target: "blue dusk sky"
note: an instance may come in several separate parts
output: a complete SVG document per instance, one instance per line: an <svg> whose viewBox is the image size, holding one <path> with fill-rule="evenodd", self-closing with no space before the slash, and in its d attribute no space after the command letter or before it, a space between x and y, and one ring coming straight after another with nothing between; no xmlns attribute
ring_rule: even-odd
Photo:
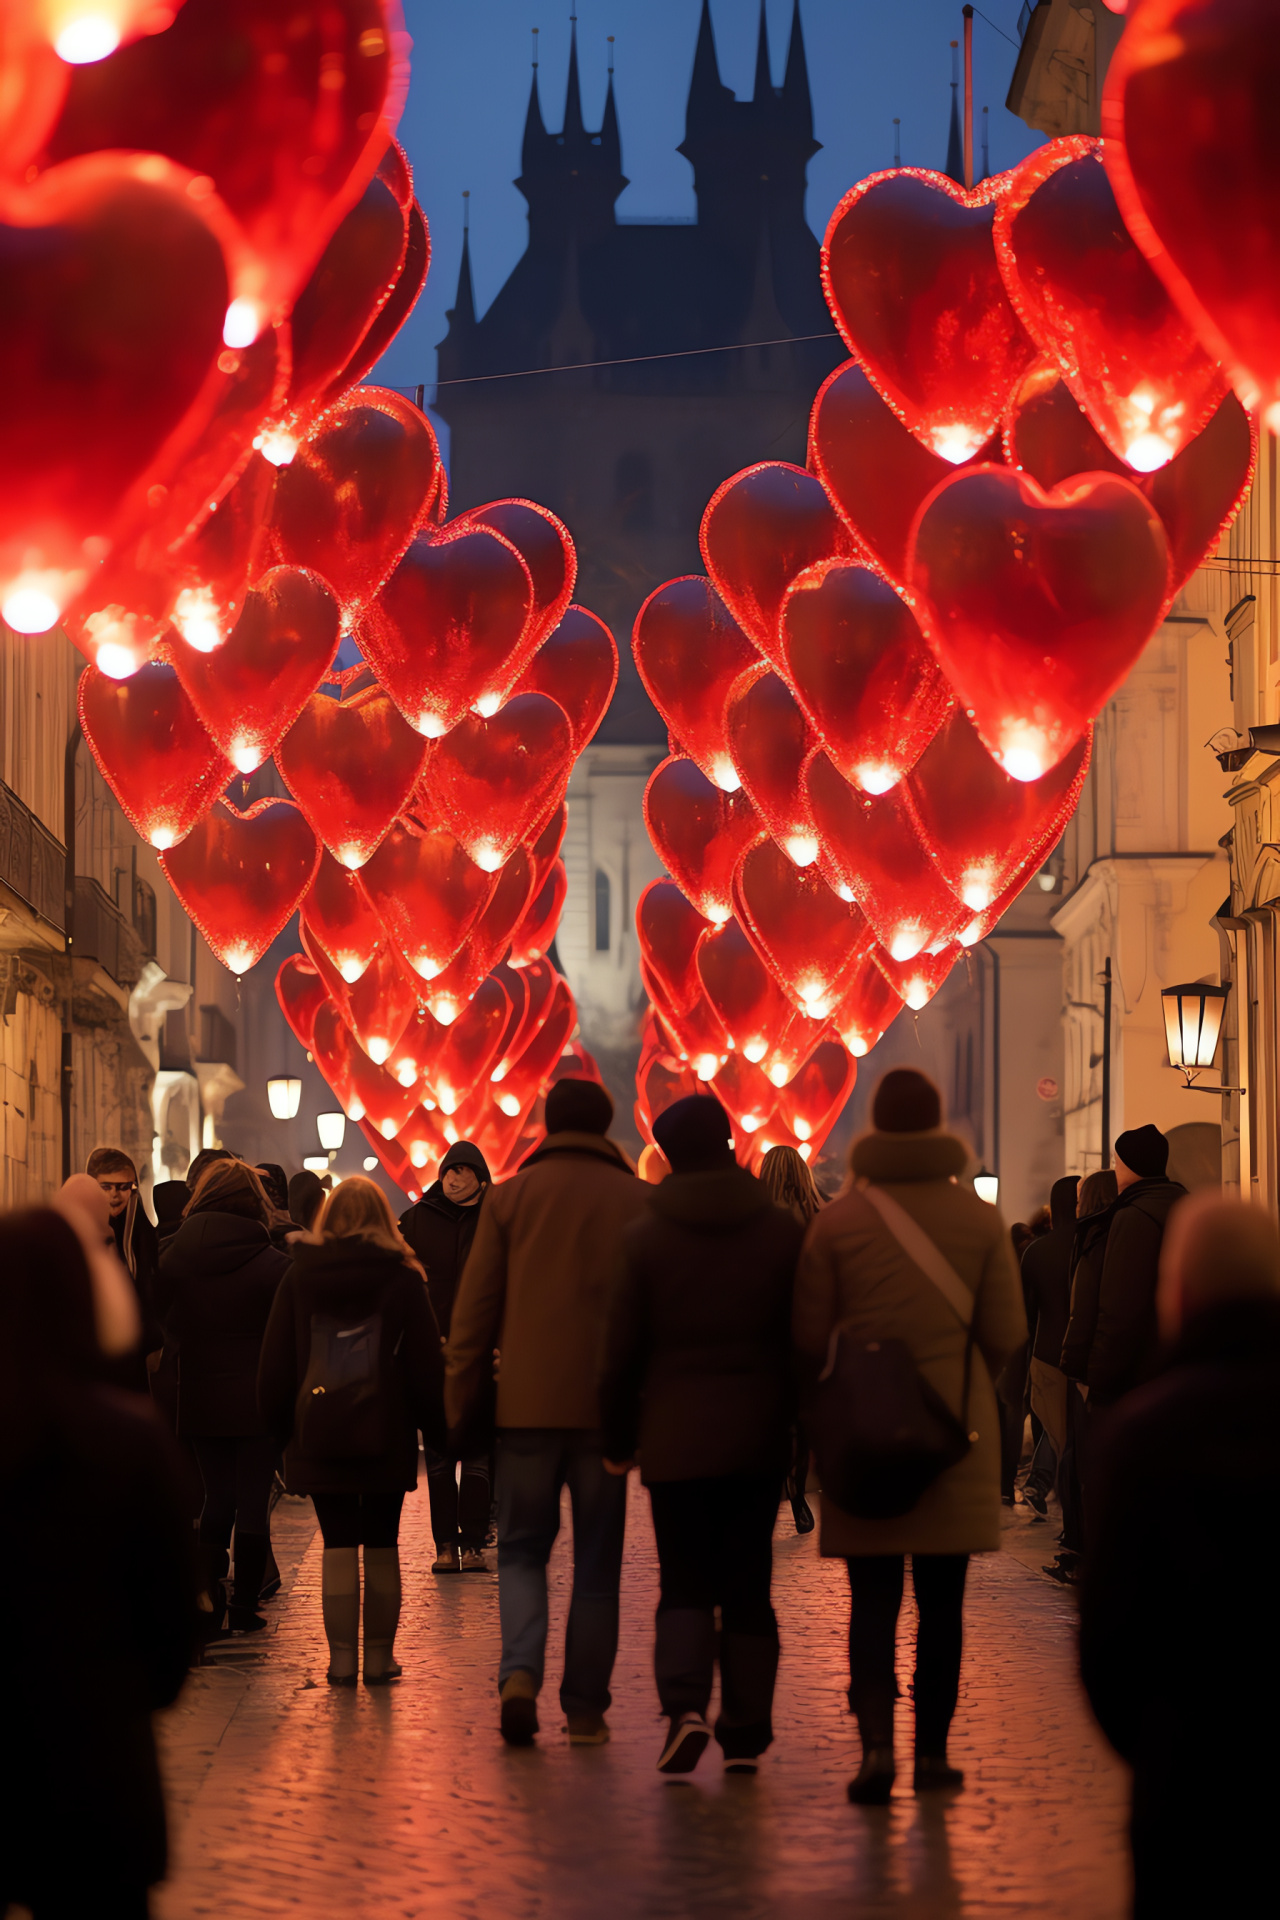
<svg viewBox="0 0 1280 1920"><path fill-rule="evenodd" d="M571 11L576 9L585 118L598 126L605 93L609 34L614 36L615 86L628 186L617 207L630 218L693 217L692 168L675 150L681 138L701 0L575 0L429 0L405 0L406 22L413 39L411 92L399 132L432 233L432 263L425 293L374 377L402 388L429 382L457 282L464 190L470 191L471 241L478 309L484 313L519 257L526 243L525 203L514 187L530 84L531 28L538 27L540 95L546 125L559 128L565 95ZM843 192L865 174L893 163L894 117L899 116L903 164L943 166L951 99L951 39L961 37L961 7L946 0L799 0L814 104L815 137L824 144L810 164L807 212L818 236ZM974 23L975 129L988 105L991 170L1008 167L1042 142L1003 106L1013 66L1020 0L990 0ZM711 0L721 79L741 97L751 97L760 0ZM774 80L781 84L793 0L766 0ZM980 166L980 131L975 131L975 162Z"/></svg>

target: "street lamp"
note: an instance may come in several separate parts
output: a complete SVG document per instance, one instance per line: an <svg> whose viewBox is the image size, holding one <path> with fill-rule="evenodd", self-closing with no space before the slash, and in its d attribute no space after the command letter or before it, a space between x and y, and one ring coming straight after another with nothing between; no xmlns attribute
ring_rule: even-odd
<svg viewBox="0 0 1280 1920"><path fill-rule="evenodd" d="M316 1123L320 1144L329 1154L342 1149L345 1136L346 1117L340 1110L318 1114Z"/></svg>
<svg viewBox="0 0 1280 1920"><path fill-rule="evenodd" d="M299 1109L302 1083L299 1077L276 1076L268 1079L266 1084L269 1104L272 1115L276 1120L290 1120L296 1117Z"/></svg>
<svg viewBox="0 0 1280 1920"><path fill-rule="evenodd" d="M994 1206L998 1202L999 1182L998 1176L987 1172L984 1166L974 1177L973 1184L975 1193L979 1199Z"/></svg>
<svg viewBox="0 0 1280 1920"><path fill-rule="evenodd" d="M323 1176L329 1172L329 1163L327 1155L304 1157L303 1164L304 1170Z"/></svg>
<svg viewBox="0 0 1280 1920"><path fill-rule="evenodd" d="M1240 1091L1219 1086L1195 1088L1193 1083L1200 1072L1213 1066L1217 1052L1229 989L1223 986L1200 982L1173 985L1161 990L1169 1064L1184 1073L1187 1089L1215 1092Z"/></svg>

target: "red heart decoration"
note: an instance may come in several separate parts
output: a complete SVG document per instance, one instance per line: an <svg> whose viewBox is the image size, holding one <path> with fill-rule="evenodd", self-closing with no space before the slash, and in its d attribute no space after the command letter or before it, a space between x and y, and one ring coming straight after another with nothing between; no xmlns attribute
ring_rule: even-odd
<svg viewBox="0 0 1280 1920"><path fill-rule="evenodd" d="M813 817L837 884L846 887L864 913L876 937L898 961L907 961L942 938L953 937L967 918L930 859L918 835L900 787L876 798L860 792L845 781L824 754L818 753L806 769L806 786Z"/></svg>
<svg viewBox="0 0 1280 1920"><path fill-rule="evenodd" d="M699 1091L699 1082L690 1070L669 1065L661 1054L654 1053L647 1061L642 1058L637 1074L637 1099L635 1105L636 1127L648 1144L653 1144L652 1122L677 1101Z"/></svg>
<svg viewBox="0 0 1280 1920"><path fill-rule="evenodd" d="M546 813L558 805L572 766L574 747L570 725L561 707L541 693L517 694L489 719L469 715L436 746L426 765L422 784L429 806L485 872L495 872Z"/></svg>
<svg viewBox="0 0 1280 1920"><path fill-rule="evenodd" d="M728 920L733 912L732 877L742 854L765 831L747 796L741 792L730 794L712 784L692 760L673 756L660 764L647 783L643 803L646 824L655 852L702 917L716 925Z"/></svg>
<svg viewBox="0 0 1280 1920"><path fill-rule="evenodd" d="M1047 492L1027 475L989 466L956 475L927 499L914 526L909 573L918 617L940 665L991 755L1016 779L1035 780L1069 753L1137 660L1168 605L1168 548L1160 517L1137 487L1119 476L1083 474Z"/></svg>
<svg viewBox="0 0 1280 1920"><path fill-rule="evenodd" d="M788 686L778 675L762 671L734 691L726 705L726 729L734 764L746 792L773 837L797 866L810 865L818 856L819 844L803 781L804 766L817 747L816 738Z"/></svg>
<svg viewBox="0 0 1280 1920"><path fill-rule="evenodd" d="M359 625L356 636L364 656L411 725L431 739L443 735L483 702L490 712L527 658L525 647L534 602L530 571L512 544L492 529L457 523L439 533L419 532Z"/></svg>
<svg viewBox="0 0 1280 1920"><path fill-rule="evenodd" d="M58 167L28 187L0 186L0 269L6 294L0 306L0 358L11 373L0 428L0 606L9 625L22 633L48 630L104 557L116 530L136 507L168 443L187 445L203 425L211 403L228 288L222 245L211 221L217 210L187 194L188 176L150 156L103 154Z"/></svg>
<svg viewBox="0 0 1280 1920"><path fill-rule="evenodd" d="M524 993L524 1005L519 1024L505 1034L497 1063L491 1070L490 1079L495 1086L502 1082L552 1010L556 983L560 976L544 958L515 973L507 964L494 970L507 992L513 1016L520 991Z"/></svg>
<svg viewBox="0 0 1280 1920"><path fill-rule="evenodd" d="M125 681L110 680L92 666L81 675L78 692L79 722L96 763L132 824L156 849L172 848L187 835L233 776L234 770L205 730L172 667L152 661Z"/></svg>
<svg viewBox="0 0 1280 1920"><path fill-rule="evenodd" d="M411 200L406 208L407 236L403 260L392 289L343 368L335 375L319 398L319 407L327 407L365 378L383 356L411 314L425 283L431 255L430 237L425 217L416 201ZM394 146L389 152L399 152Z"/></svg>
<svg viewBox="0 0 1280 1920"><path fill-rule="evenodd" d="M222 802L203 818L180 844L161 855L160 867L213 952L234 973L241 976L256 964L293 915L314 878L321 850L309 823L290 801L264 798L241 814Z"/></svg>
<svg viewBox="0 0 1280 1920"><path fill-rule="evenodd" d="M389 934L415 972L427 981L444 971L491 897L495 880L472 862L452 835L442 831L424 833L401 822L391 829L360 874L360 882Z"/></svg>
<svg viewBox="0 0 1280 1920"><path fill-rule="evenodd" d="M774 1117L778 1098L777 1091L762 1070L739 1054L729 1055L715 1076L712 1088L729 1115L735 1133L735 1152L740 1158L753 1153L753 1137Z"/></svg>
<svg viewBox="0 0 1280 1920"><path fill-rule="evenodd" d="M595 734L612 697L618 678L618 652L612 633L603 621L582 607L570 606L559 624L539 648L516 684L515 693L540 692L561 706L570 723L575 755L581 752Z"/></svg>
<svg viewBox="0 0 1280 1920"><path fill-rule="evenodd" d="M846 778L871 794L887 792L914 765L953 705L950 689L929 652L910 609L886 581L863 566L823 562L798 577L784 600L781 628L790 684L828 755Z"/></svg>
<svg viewBox="0 0 1280 1920"><path fill-rule="evenodd" d="M691 1008L701 995L702 985L694 957L700 940L710 925L671 880L664 879L651 883L641 895L636 907L636 925L643 961L664 989L675 1012L682 1013Z"/></svg>
<svg viewBox="0 0 1280 1920"><path fill-rule="evenodd" d="M928 449L956 465L972 458L997 429L1004 407L1035 351L1002 285L993 240L994 208L1010 176L991 177L968 191L940 173L906 167L870 175L847 192L831 217L822 248L822 272L828 305L850 349L890 407Z"/></svg>
<svg viewBox="0 0 1280 1920"><path fill-rule="evenodd" d="M348 990L347 1001L349 1023L360 1046L372 1061L380 1065L388 1065L417 1009L416 983L403 960L389 944L384 942L376 951L370 964Z"/></svg>
<svg viewBox="0 0 1280 1920"><path fill-rule="evenodd" d="M567 895L567 874L563 860L556 859L540 888L532 897L511 939L510 966L520 969L543 957L555 939Z"/></svg>
<svg viewBox="0 0 1280 1920"><path fill-rule="evenodd" d="M746 851L735 875L734 900L738 920L755 949L788 995L812 1019L825 1019L840 996L844 975L869 954L875 938L857 904L845 902L828 886L816 868L797 869L772 841L766 840Z"/></svg>
<svg viewBox="0 0 1280 1920"><path fill-rule="evenodd" d="M437 1047L442 1043L445 1031L424 1006L419 1005L410 1018L397 1044L385 1064L388 1070L404 1088L416 1088L420 1099L424 1090L424 1080Z"/></svg>
<svg viewBox="0 0 1280 1920"><path fill-rule="evenodd" d="M435 1020L446 1025L455 1020L475 994L481 981L498 965L506 953L530 903L533 879L533 863L526 849L519 846L501 870L487 906L475 922L465 942L448 966L431 981L425 999Z"/></svg>
<svg viewBox="0 0 1280 1920"><path fill-rule="evenodd" d="M1170 549L1170 593L1180 589L1204 560L1214 553L1232 522L1252 479L1257 449L1256 423L1230 393L1206 427L1166 465L1136 481L1161 518ZM1072 397L1057 368L1041 362L1027 374L1005 420L1005 448L1008 464L1028 472L1047 489L1080 472L1112 471L1134 477L1098 435Z"/></svg>
<svg viewBox="0 0 1280 1920"><path fill-rule="evenodd" d="M936 952L923 952L903 962L896 962L881 948L875 949L872 956L874 962L901 1002L913 1012L920 1012L945 982L962 951L957 941L945 945Z"/></svg>
<svg viewBox="0 0 1280 1920"><path fill-rule="evenodd" d="M864 1057L877 1043L902 1009L903 1001L873 958L867 958L858 968L832 1013L830 1025L837 1031L843 1044L855 1059Z"/></svg>
<svg viewBox="0 0 1280 1920"><path fill-rule="evenodd" d="M818 1152L853 1090L857 1072L856 1063L839 1041L827 1040L820 1044L791 1081L779 1091L778 1113L794 1135L814 1153Z"/></svg>
<svg viewBox="0 0 1280 1920"><path fill-rule="evenodd" d="M1268 238L1277 230L1273 124L1278 20L1266 0L1144 0L1140 22L1134 12L1108 72L1103 107L1107 167L1126 226L1213 359L1223 363L1245 407L1261 409L1272 432L1280 425L1280 260Z"/></svg>
<svg viewBox="0 0 1280 1920"><path fill-rule="evenodd" d="M265 761L295 721L332 661L339 641L338 606L325 581L301 568L279 567L269 570L249 592L236 625L216 655L201 654L188 647L174 648L174 666L199 716L238 771L248 775Z"/></svg>
<svg viewBox="0 0 1280 1920"><path fill-rule="evenodd" d="M504 1091L517 1095L523 1101L530 1091L540 1090L558 1061L576 1023L577 1014L572 995L563 977L555 975L546 1015L505 1074L503 1082Z"/></svg>
<svg viewBox="0 0 1280 1920"><path fill-rule="evenodd" d="M430 1068L429 1082L438 1106L447 1115L452 1115L497 1062L509 1012L509 1003L501 983L491 976L481 981L474 996L448 1027Z"/></svg>
<svg viewBox="0 0 1280 1920"><path fill-rule="evenodd" d="M408 240L408 214L384 179L376 173L333 231L307 283L294 301L289 320L293 359L287 399L289 429L295 438L323 407L326 390L345 367L390 298L403 266Z"/></svg>
<svg viewBox="0 0 1280 1920"><path fill-rule="evenodd" d="M679 745L696 762L708 779L728 793L736 791L741 783L729 750L724 717L728 693L744 672L759 665L757 652L704 576L688 576L667 582L645 600L634 623L633 652L637 669L648 694Z"/></svg>
<svg viewBox="0 0 1280 1920"><path fill-rule="evenodd" d="M761 1063L762 1069L775 1087L786 1086L817 1046L832 1036L828 1020L811 1017L802 1010L792 1009L786 1022L776 1033Z"/></svg>
<svg viewBox="0 0 1280 1920"><path fill-rule="evenodd" d="M198 532L255 458L254 448L264 426L284 402L290 366L288 327L268 328L249 347L222 350L216 358L216 376L207 389L212 402L205 424L191 444L170 445L156 464L144 503L139 502L136 521L147 545L157 550L177 545Z"/></svg>
<svg viewBox="0 0 1280 1920"><path fill-rule="evenodd" d="M996 248L1009 297L1037 347L1057 361L1072 393L1112 452L1142 474L1154 471L1187 446L1218 409L1228 390L1224 378L1125 229L1104 167L1101 141L1076 135L1041 147L1015 170L996 218Z"/></svg>
<svg viewBox="0 0 1280 1920"><path fill-rule="evenodd" d="M364 866L409 800L420 778L428 747L380 689L369 689L350 699L336 700L319 691L312 694L276 751L276 764L287 786L334 858L352 870Z"/></svg>
<svg viewBox="0 0 1280 1920"><path fill-rule="evenodd" d="M322 8L298 9L283 0L184 0L168 29L145 35L96 63L75 66L47 153L52 161L101 149L126 149L169 157L212 181L253 251L235 290L258 320L286 314L335 226L374 172L400 110L407 83L407 43L378 0L336 0Z"/></svg>
<svg viewBox="0 0 1280 1920"><path fill-rule="evenodd" d="M494 1071L504 1062L514 1046L526 1022L530 1007L530 978L526 972L514 969L506 962L494 969L495 977L499 979L507 996L508 1006L507 1019L497 1053Z"/></svg>
<svg viewBox="0 0 1280 1920"><path fill-rule="evenodd" d="M351 1043L348 1049L347 1058L350 1080L350 1097L346 1107L349 1119L364 1121L386 1140L394 1139L419 1104L416 1086L405 1087L384 1067L371 1060L358 1045Z"/></svg>
<svg viewBox="0 0 1280 1920"><path fill-rule="evenodd" d="M856 549L818 479L801 469L782 462L766 462L746 469L722 483L705 510L700 533L701 550L714 586L737 622L773 667L785 676L787 668L779 630L780 609L789 584L806 568L827 558L855 558Z"/></svg>
<svg viewBox="0 0 1280 1920"><path fill-rule="evenodd" d="M434 433L424 414L400 395L378 388L363 388L338 400L301 444L294 459L279 472L271 514L271 536L275 559L287 564L313 568L327 579L341 605L344 632L352 629L395 567L426 517L439 482L439 455Z"/></svg>
<svg viewBox="0 0 1280 1920"><path fill-rule="evenodd" d="M975 915L985 913L1000 896L1025 883L1055 845L1074 811L1089 765L1092 728L1063 760L1035 782L1015 781L990 759L966 715L957 708L907 780L904 801L926 850L954 895Z"/></svg>
<svg viewBox="0 0 1280 1920"><path fill-rule="evenodd" d="M324 851L321 855L314 881L301 907L303 929L318 943L347 987L359 980L373 959L384 936L382 925L354 874Z"/></svg>
<svg viewBox="0 0 1280 1920"><path fill-rule="evenodd" d="M538 893L559 856L567 826L567 806L563 801L552 812L547 823L529 849L533 867L532 893Z"/></svg>
<svg viewBox="0 0 1280 1920"><path fill-rule="evenodd" d="M566 526L544 506L521 498L488 503L461 516L459 525L489 528L504 537L524 559L532 581L533 603L524 653L526 660L558 626L568 610L577 574L576 548ZM501 689L505 693L515 683L513 678Z"/></svg>
<svg viewBox="0 0 1280 1920"><path fill-rule="evenodd" d="M309 963L314 967L323 983L328 998L339 1011L344 1021L349 1021L350 1013L348 988L341 974L309 928L305 919L300 916L299 935L304 953Z"/></svg>
<svg viewBox="0 0 1280 1920"><path fill-rule="evenodd" d="M359 1050L337 1007L327 999L317 1010L314 1021L311 1048L315 1062L344 1112L355 1122L363 1118L363 1105L355 1102L352 1093L351 1062Z"/></svg>
<svg viewBox="0 0 1280 1920"><path fill-rule="evenodd" d="M732 1048L732 1043L719 1016L702 990L691 1006L680 1012L673 1011L656 979L642 961L640 969L642 982L649 996L672 1058L689 1066L699 1080L705 1081L713 1076Z"/></svg>
<svg viewBox="0 0 1280 1920"><path fill-rule="evenodd" d="M408 1167L396 1181L414 1198L418 1189L413 1183L413 1174L417 1174L422 1188L434 1177L439 1162L447 1151L449 1144L438 1116L419 1105L399 1130L394 1142L382 1144L394 1154L398 1151L408 1157ZM377 1135L373 1142L377 1151Z"/></svg>
<svg viewBox="0 0 1280 1920"><path fill-rule="evenodd" d="M7 9L4 22L3 79L0 83L0 176L19 180L45 141L61 108L72 68L56 54L50 22L34 5Z"/></svg>
<svg viewBox="0 0 1280 1920"><path fill-rule="evenodd" d="M325 984L318 971L302 954L291 954L281 965L276 975L275 988L278 1003L294 1035L305 1049L311 1052L314 1026L317 1013L326 1000Z"/></svg>
<svg viewBox="0 0 1280 1920"><path fill-rule="evenodd" d="M773 1037L784 1028L792 1010L777 983L735 918L708 932L699 944L694 961L709 1004L724 1028L733 1049L752 1065L766 1059Z"/></svg>

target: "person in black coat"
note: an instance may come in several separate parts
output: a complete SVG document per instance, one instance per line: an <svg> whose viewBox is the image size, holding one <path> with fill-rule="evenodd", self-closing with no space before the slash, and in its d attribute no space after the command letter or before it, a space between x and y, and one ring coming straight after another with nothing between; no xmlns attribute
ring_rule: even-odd
<svg viewBox="0 0 1280 1920"><path fill-rule="evenodd" d="M359 1550L364 1549L363 1679L371 1687L400 1678L393 1647L401 1605L398 1534L403 1495L416 1489L419 1430L427 1447L442 1451L446 1443L441 1342L422 1272L396 1228L388 1203L374 1182L356 1175L343 1181L328 1200L318 1223L319 1241L300 1240L270 1315L258 1371L258 1397L261 1413L284 1450L285 1481L291 1493L311 1494L323 1537L322 1602L331 1685L355 1686L361 1608Z"/></svg>
<svg viewBox="0 0 1280 1920"><path fill-rule="evenodd" d="M1273 1622L1277 1556L1265 1539L1280 1469L1280 1235L1264 1209L1204 1193L1181 1203L1170 1221L1161 1268L1159 1301L1162 1329L1172 1343L1162 1371L1110 1413L1099 1437L1090 1489L1090 1530L1080 1590L1082 1677L1103 1731L1133 1769L1131 1828L1137 1920L1260 1912L1274 1873L1275 1728L1280 1717L1280 1644ZM1176 1544L1176 1572L1170 1573L1170 1543Z"/></svg>
<svg viewBox="0 0 1280 1920"><path fill-rule="evenodd" d="M196 1586L189 1531L175 1477L171 1439L146 1399L99 1384L101 1315L85 1253L73 1225L52 1210L32 1208L0 1214L0 1530L11 1551L11 1573L0 1585L0 1635L9 1652L4 1697L6 1784L0 1803L0 1912L15 1904L60 1920L75 1915L146 1916L148 1888L164 1876L166 1861L165 1811L150 1715L177 1698L193 1653Z"/></svg>
<svg viewBox="0 0 1280 1920"><path fill-rule="evenodd" d="M288 1256L272 1246L268 1229L270 1207L255 1171L229 1158L207 1166L190 1201L182 1226L167 1247L160 1263L158 1299L166 1333L176 1343L178 1355L177 1433L192 1444L206 1490L198 1533L212 1612L210 1631L217 1634L223 1626L222 1589L234 1527L235 1569L227 1626L231 1632L260 1631L267 1623L257 1611L269 1552L269 1509L278 1449L257 1409L256 1384L261 1343L276 1291L289 1265Z"/></svg>
<svg viewBox="0 0 1280 1920"><path fill-rule="evenodd" d="M623 1474L637 1457L651 1503L661 1574L655 1650L655 1679L670 1731L657 1765L667 1774L691 1771L712 1735L705 1718L712 1687L717 1641L715 1610L720 1609L721 1710L714 1731L730 1768L749 1772L772 1738L771 1711L779 1638L771 1601L771 1541L788 1460L793 1408L790 1345L791 1292L805 1230L790 1212L774 1206L761 1182L735 1163L727 1114L715 1097L694 1095L675 1103L654 1122L654 1134L673 1172L653 1193L651 1209L624 1230L623 1266L609 1304L600 1385L603 1448L608 1471Z"/></svg>
<svg viewBox="0 0 1280 1920"><path fill-rule="evenodd" d="M137 1295L143 1332L140 1351L115 1370L115 1383L144 1393L148 1390L147 1357L160 1351L163 1337L155 1314L154 1297L159 1251L156 1230L146 1212L139 1193L138 1170L131 1157L118 1148L97 1148L90 1154L85 1170L107 1196L109 1223L118 1254Z"/></svg>
<svg viewBox="0 0 1280 1920"><path fill-rule="evenodd" d="M1079 1178L1073 1175L1058 1179L1051 1189L1049 1205L1050 1231L1031 1237L1021 1256L1020 1266L1029 1333L1027 1366L1029 1406L1033 1417L1035 1451L1022 1491L1024 1500L1043 1519L1047 1513L1047 1496L1055 1484L1065 1446L1065 1408L1067 1384L1059 1364L1069 1313L1071 1272Z"/></svg>
<svg viewBox="0 0 1280 1920"><path fill-rule="evenodd" d="M400 1229L426 1275L429 1296L441 1336L447 1341L457 1287L474 1239L482 1200L492 1178L481 1150L468 1140L450 1146L440 1165L438 1178L420 1199L401 1216ZM426 1456L433 1536L437 1550L432 1572L485 1571L484 1549L489 1526L491 1499L490 1455L487 1449L464 1453L429 1451Z"/></svg>

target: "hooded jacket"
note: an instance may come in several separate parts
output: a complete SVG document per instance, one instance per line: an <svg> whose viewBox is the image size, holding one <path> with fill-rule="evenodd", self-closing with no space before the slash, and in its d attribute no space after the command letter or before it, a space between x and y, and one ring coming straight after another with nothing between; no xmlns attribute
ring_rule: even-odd
<svg viewBox="0 0 1280 1920"><path fill-rule="evenodd" d="M267 1228L255 1220L232 1214L202 1211L188 1216L162 1254L156 1291L160 1318L179 1351L178 1433L181 1438L259 1436L267 1432L257 1409L256 1384L260 1348L275 1294L290 1261L272 1245Z"/></svg>
<svg viewBox="0 0 1280 1920"><path fill-rule="evenodd" d="M445 1399L451 1430L463 1429L490 1373L494 1347L501 1348L496 1414L498 1427L595 1429L599 1423L597 1377L606 1301L620 1251L623 1227L646 1210L654 1190L638 1180L620 1150L604 1136L566 1131L548 1136L513 1178L491 1189L482 1204L475 1240L456 1296L446 1358Z"/></svg>
<svg viewBox="0 0 1280 1920"><path fill-rule="evenodd" d="M1080 1222L1071 1292L1070 1317L1060 1361L1066 1376L1089 1386L1091 1401L1100 1406L1110 1405L1150 1375L1157 1361L1158 1339L1155 1302L1160 1250L1169 1213L1187 1189L1161 1175L1132 1182L1106 1209Z"/></svg>
<svg viewBox="0 0 1280 1920"><path fill-rule="evenodd" d="M481 1152L470 1143L460 1142L451 1147L439 1167L440 1176L417 1202L400 1217L400 1230L425 1270L429 1296L439 1329L446 1338L449 1332L458 1285L473 1243L484 1198L483 1189L491 1184L491 1173ZM467 1165L477 1173L483 1190L472 1204L459 1206L444 1194L443 1177L448 1170Z"/></svg>
<svg viewBox="0 0 1280 1920"><path fill-rule="evenodd" d="M638 1452L644 1483L748 1473L784 1472L792 1407L789 1337L792 1285L805 1230L788 1210L775 1207L760 1180L736 1165L721 1171L672 1173L653 1193L648 1214L633 1221L623 1232L621 1260L609 1301L600 1382L602 1442L606 1458L625 1461Z"/></svg>
<svg viewBox="0 0 1280 1920"><path fill-rule="evenodd" d="M257 1381L258 1402L265 1424L285 1449L285 1482L292 1494L413 1490L417 1487L418 1431L430 1449L444 1447L441 1341L421 1274L398 1253L357 1236L326 1236L321 1244L299 1240L274 1304L263 1342ZM367 1457L312 1457L301 1448L295 1431L298 1396L311 1360L313 1314L331 1316L354 1326L378 1314L381 1324L377 1361L377 1392L385 1407L387 1443L383 1453Z"/></svg>
<svg viewBox="0 0 1280 1920"><path fill-rule="evenodd" d="M1058 1368L1069 1316L1072 1255L1076 1229L1077 1176L1057 1179L1050 1191L1051 1232L1036 1237L1027 1247L1020 1262L1032 1357Z"/></svg>

